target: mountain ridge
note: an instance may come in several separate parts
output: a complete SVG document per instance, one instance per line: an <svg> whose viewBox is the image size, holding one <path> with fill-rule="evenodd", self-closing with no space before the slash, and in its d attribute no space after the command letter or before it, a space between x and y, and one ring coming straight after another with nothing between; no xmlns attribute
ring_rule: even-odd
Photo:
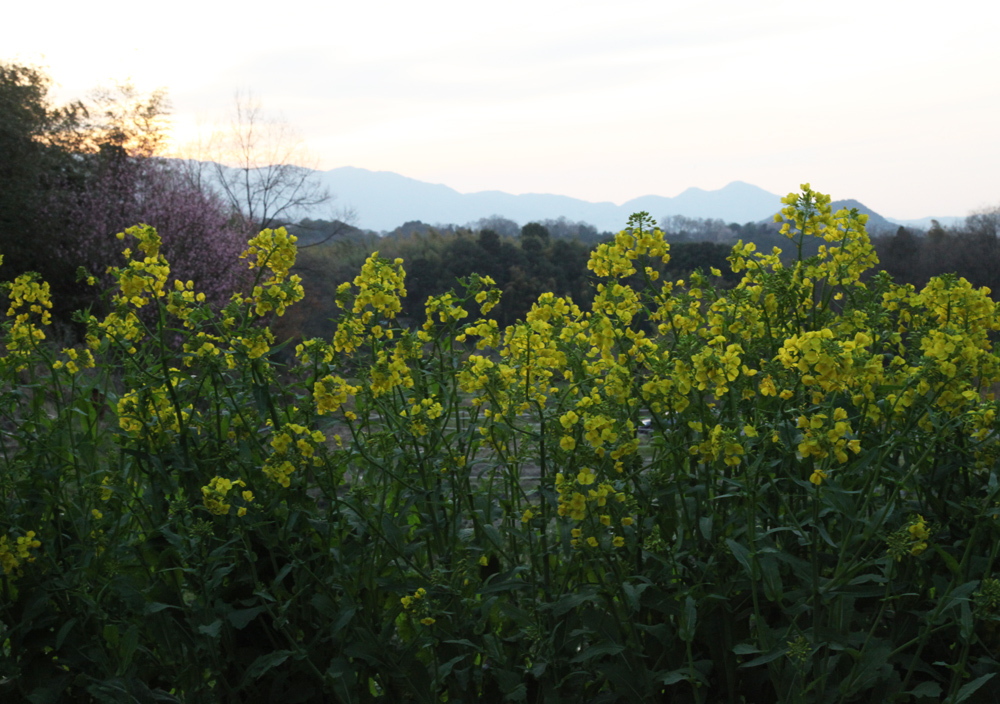
<svg viewBox="0 0 1000 704"><path fill-rule="evenodd" d="M674 215L696 218L720 219L727 223L767 222L782 208L781 197L744 181L733 181L720 189L708 190L693 186L672 197L649 194L630 199L619 205L610 201L594 202L558 194L542 193L512 194L497 190L462 193L447 185L427 182L390 171L375 171L359 167L346 166L324 171L314 171L317 180L335 196L331 205L290 213L290 219L341 219L344 208L353 215L353 225L364 230L386 233L407 222L418 221L432 225L464 225L497 215L521 224L563 217L570 221L587 223L602 231L615 232L623 228L633 213L644 210L657 220ZM959 224L963 218L950 216L909 220L887 218L855 200L845 200L870 215L870 230L894 230L899 226L928 228L933 218L943 225Z"/></svg>
<svg viewBox="0 0 1000 704"><path fill-rule="evenodd" d="M391 230L404 222L417 220L431 224L465 224L498 214L522 224L535 220L565 218L572 221L584 221L604 231L617 231L623 227L632 213L644 210L657 219L672 215L718 219L743 223L770 217L781 208L780 197L751 184L735 181L713 192L693 186L673 197L648 194L631 199L619 205L609 201L591 202L565 195L537 193L512 194L497 190L462 193L446 185L425 182L388 171L374 171L352 166L316 172L318 180L336 196L336 205L353 209L356 214L358 227L383 232Z"/></svg>

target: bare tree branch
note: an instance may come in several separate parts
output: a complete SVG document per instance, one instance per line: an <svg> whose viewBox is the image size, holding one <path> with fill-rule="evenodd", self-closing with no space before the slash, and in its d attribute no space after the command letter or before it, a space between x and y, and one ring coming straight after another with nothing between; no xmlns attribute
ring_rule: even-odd
<svg viewBox="0 0 1000 704"><path fill-rule="evenodd" d="M260 102L250 94L236 93L234 104L233 118L227 128L214 133L208 148L218 186L235 211L240 213L252 231L269 228L302 212L331 201L334 196L316 180L312 167L317 161L308 154L302 141L284 121L267 118L262 112Z"/></svg>

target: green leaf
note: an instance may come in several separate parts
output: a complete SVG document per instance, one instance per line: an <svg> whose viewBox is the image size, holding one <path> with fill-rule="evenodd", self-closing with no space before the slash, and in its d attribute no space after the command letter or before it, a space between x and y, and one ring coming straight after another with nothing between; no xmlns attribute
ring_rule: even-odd
<svg viewBox="0 0 1000 704"><path fill-rule="evenodd" d="M540 608L550 608L555 616L560 616L588 601L594 601L596 597L592 591L588 590L582 590L578 592L564 595L554 603L544 605Z"/></svg>
<svg viewBox="0 0 1000 704"><path fill-rule="evenodd" d="M830 536L824 524L820 522L816 527L821 538L831 547L835 549L839 547L836 544Z"/></svg>
<svg viewBox="0 0 1000 704"><path fill-rule="evenodd" d="M872 639L865 646L861 652L856 655L849 648L845 650L850 654L856 663L848 677L842 680L838 688L839 692L843 698L849 699L871 688L878 679L881 671L888 661L892 648L890 644L886 642Z"/></svg>
<svg viewBox="0 0 1000 704"><path fill-rule="evenodd" d="M957 692L956 697L950 704L958 704L967 699L987 681L993 677L997 673L989 673L978 678L966 684Z"/></svg>
<svg viewBox="0 0 1000 704"><path fill-rule="evenodd" d="M55 645L55 650L58 651L72 628L77 622L77 618L71 618L61 627L57 634Z"/></svg>
<svg viewBox="0 0 1000 704"><path fill-rule="evenodd" d="M455 665L469 656L466 654L454 657L450 660L439 667L436 673L438 681L444 681L451 673Z"/></svg>
<svg viewBox="0 0 1000 704"><path fill-rule="evenodd" d="M749 668L768 663L781 657L787 653L785 648L778 647L773 649L768 653L745 663L739 665L740 668Z"/></svg>
<svg viewBox="0 0 1000 704"><path fill-rule="evenodd" d="M908 692L911 696L918 697L939 698L942 692L942 688L938 683L930 681L922 683L909 692Z"/></svg>
<svg viewBox="0 0 1000 704"><path fill-rule="evenodd" d="M939 555L945 563L945 564L952 573L952 574L958 578L962 578L961 568L955 558L946 552L936 543L932 543L931 546L935 553Z"/></svg>
<svg viewBox="0 0 1000 704"><path fill-rule="evenodd" d="M206 586L210 592L216 591L222 584L225 578L232 572L235 567L235 563L230 563L228 564L221 564L214 570L211 577L208 581Z"/></svg>
<svg viewBox="0 0 1000 704"><path fill-rule="evenodd" d="M212 624L198 626L197 631L214 639L219 637L220 631L222 624L221 619L216 619Z"/></svg>
<svg viewBox="0 0 1000 704"><path fill-rule="evenodd" d="M388 547L393 551L400 554L404 554L404 537L401 528L393 521L392 516L387 513L383 517L381 528L383 536L388 544Z"/></svg>
<svg viewBox="0 0 1000 704"><path fill-rule="evenodd" d="M131 662L133 654L138 646L139 640L139 630L135 624L131 624L122 640L121 649L121 657L122 661L120 668L122 674L127 669Z"/></svg>
<svg viewBox="0 0 1000 704"><path fill-rule="evenodd" d="M66 677L61 677L55 682L47 681L31 690L31 693L26 696L26 700L32 704L58 704L63 700L62 696L68 683Z"/></svg>
<svg viewBox="0 0 1000 704"><path fill-rule="evenodd" d="M680 638L686 642L691 642L694 638L697 621L697 614L696 601L692 596L686 597L684 609L681 614L678 634Z"/></svg>
<svg viewBox="0 0 1000 704"><path fill-rule="evenodd" d="M960 635L963 641L969 641L973 635L974 627L972 613L968 601L963 601L960 605Z"/></svg>
<svg viewBox="0 0 1000 704"><path fill-rule="evenodd" d="M290 572L293 568L293 563L289 562L290 563L285 564L275 577L271 584L272 588L274 588L281 584L281 583Z"/></svg>
<svg viewBox="0 0 1000 704"><path fill-rule="evenodd" d="M705 516L699 519L699 528L703 537L707 540L711 540L712 536L713 516Z"/></svg>
<svg viewBox="0 0 1000 704"><path fill-rule="evenodd" d="M783 587L778 564L777 558L772 555L762 555L759 559L759 564L762 577L764 592L766 598L773 602L777 602L781 601L783 594Z"/></svg>
<svg viewBox="0 0 1000 704"><path fill-rule="evenodd" d="M501 550L503 549L503 540L497 528L490 523L486 523L481 526L486 537L493 545L496 549Z"/></svg>
<svg viewBox="0 0 1000 704"><path fill-rule="evenodd" d="M650 585L648 582L635 585L628 582L623 582L622 587L629 604L633 612L639 611L642 592L646 590Z"/></svg>
<svg viewBox="0 0 1000 704"><path fill-rule="evenodd" d="M578 663L586 662L600 656L609 655L614 656L619 654L625 649L625 645L609 642L603 642L587 648L580 654L571 660L571 662Z"/></svg>
<svg viewBox="0 0 1000 704"><path fill-rule="evenodd" d="M747 643L742 643L734 646L732 650L733 654L741 655L754 654L762 652L757 646Z"/></svg>
<svg viewBox="0 0 1000 704"><path fill-rule="evenodd" d="M250 608L235 610L231 612L227 615L227 619L237 630L241 630L245 627L262 612L265 611L265 607L260 606Z"/></svg>
<svg viewBox="0 0 1000 704"><path fill-rule="evenodd" d="M671 685L680 682L685 682L689 680L689 669L686 667L673 670L657 678L657 681L665 685Z"/></svg>
<svg viewBox="0 0 1000 704"><path fill-rule="evenodd" d="M281 664L292 655L292 651L284 650L278 650L257 657L247 670L244 677L244 683L253 680L258 679L268 671Z"/></svg>
<svg viewBox="0 0 1000 704"><path fill-rule="evenodd" d="M310 600L310 603L319 613L328 618L334 617L338 612L336 603L328 596L322 593L315 593Z"/></svg>
<svg viewBox="0 0 1000 704"><path fill-rule="evenodd" d="M351 605L343 608L339 614L337 619L332 626L329 632L329 636L334 636L342 630L352 619L357 610L357 605Z"/></svg>
<svg viewBox="0 0 1000 704"><path fill-rule="evenodd" d="M102 635L105 641L111 648L117 648L119 641L119 635L118 628L113 624L108 624L103 627Z"/></svg>
<svg viewBox="0 0 1000 704"><path fill-rule="evenodd" d="M756 575L752 565L752 558L748 549L744 546L732 539L727 538L726 543L729 547L737 561L742 565L748 577L752 580L758 579L758 575Z"/></svg>
<svg viewBox="0 0 1000 704"><path fill-rule="evenodd" d="M523 580L509 578L514 573L505 573L504 575L493 577L486 586L480 588L480 594L486 595L504 591L509 591L521 589L529 589L532 585Z"/></svg>

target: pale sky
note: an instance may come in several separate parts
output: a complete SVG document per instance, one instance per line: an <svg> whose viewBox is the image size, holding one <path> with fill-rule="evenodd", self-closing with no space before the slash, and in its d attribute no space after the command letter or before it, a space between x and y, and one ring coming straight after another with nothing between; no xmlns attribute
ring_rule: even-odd
<svg viewBox="0 0 1000 704"><path fill-rule="evenodd" d="M552 193L618 203L646 194L674 196L691 186L712 190L739 179L783 195L805 182L835 198L855 198L888 218L959 215L1000 202L1000 3L986 0L920 1L843 0L821 3L796 1L510 0L500 3L445 1L230 2L177 0L170 3L52 1L46 4L8 3L0 33L0 59L42 63L57 83L56 101L82 97L98 83L129 78L143 91L166 86L172 101L176 144L227 115L237 90L253 92L267 112L282 116L304 139L322 169L349 166L390 171L468 192Z"/></svg>

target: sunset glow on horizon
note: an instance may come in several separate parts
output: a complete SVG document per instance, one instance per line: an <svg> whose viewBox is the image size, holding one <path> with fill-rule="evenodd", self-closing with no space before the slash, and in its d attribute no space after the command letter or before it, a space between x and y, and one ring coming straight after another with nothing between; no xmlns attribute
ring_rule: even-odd
<svg viewBox="0 0 1000 704"><path fill-rule="evenodd" d="M23 4L9 11L2 61L19 60L45 66L57 85L51 96L57 103L82 98L101 81L132 79L142 91L164 86L169 92L177 147L226 117L238 90L252 92L268 113L279 115L300 134L321 169L349 166L394 172L468 192L551 193L616 204L646 194L673 196L692 186L711 190L741 180L783 195L806 181L837 199L854 198L888 217L963 216L974 210L1000 204L1000 87L998 83L1000 6L969 2L939 3L844 2L836 4L712 2L509 2L495 9L448 1L341 5L243 3L238 9L184 0L144 17L133 3L107 2L98 13L58 0L55 25Z"/></svg>

